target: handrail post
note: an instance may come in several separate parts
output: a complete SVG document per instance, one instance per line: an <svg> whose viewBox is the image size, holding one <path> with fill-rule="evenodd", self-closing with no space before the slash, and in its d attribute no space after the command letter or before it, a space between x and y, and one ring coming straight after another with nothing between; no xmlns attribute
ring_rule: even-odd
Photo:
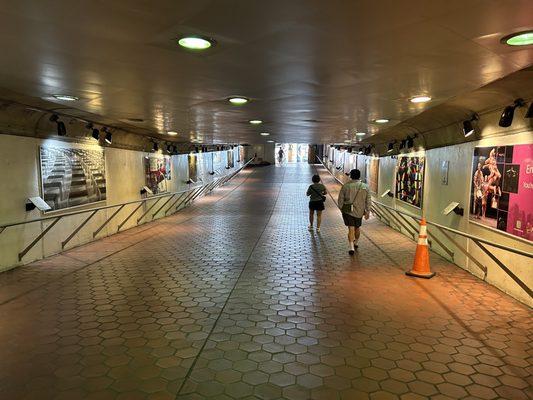
<svg viewBox="0 0 533 400"><path fill-rule="evenodd" d="M43 238L62 217L63 216L59 216L49 225L21 252L18 254L18 258L20 262L24 256L25 255L30 251L41 238Z"/></svg>
<svg viewBox="0 0 533 400"><path fill-rule="evenodd" d="M474 243L484 251L498 266L506 272L508 276L512 279L531 297L533 297L533 291L523 282L502 262L495 256L480 242L474 239L473 238Z"/></svg>
<svg viewBox="0 0 533 400"><path fill-rule="evenodd" d="M125 204L122 204L104 223L94 232L93 233L93 238L95 238L98 233L121 211L124 208Z"/></svg>
<svg viewBox="0 0 533 400"><path fill-rule="evenodd" d="M99 210L97 209L92 212L65 240L61 243L62 249L64 249L67 243L80 231Z"/></svg>
<svg viewBox="0 0 533 400"><path fill-rule="evenodd" d="M163 197L160 197L150 206L149 207L137 220L137 224L139 224L139 223L151 210L162 198ZM147 200L149 200L148 198Z"/></svg>
<svg viewBox="0 0 533 400"><path fill-rule="evenodd" d="M169 203L172 198L173 198L175 194L171 194L169 198L162 204L160 208L159 208L152 214L152 218L154 218L159 212L160 211L165 207L165 205Z"/></svg>

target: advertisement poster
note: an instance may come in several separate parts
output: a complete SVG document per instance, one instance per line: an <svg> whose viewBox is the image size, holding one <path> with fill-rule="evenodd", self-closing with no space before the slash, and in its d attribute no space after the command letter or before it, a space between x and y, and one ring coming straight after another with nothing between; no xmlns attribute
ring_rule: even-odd
<svg viewBox="0 0 533 400"><path fill-rule="evenodd" d="M234 154L233 150L228 150L227 153L227 168L233 168L234 166Z"/></svg>
<svg viewBox="0 0 533 400"><path fill-rule="evenodd" d="M244 146L239 146L239 151L240 157L239 157L241 162L245 162L246 161L245 158L245 150Z"/></svg>
<svg viewBox="0 0 533 400"><path fill-rule="evenodd" d="M189 154L188 157L188 174L189 180L193 182L194 183L196 183L198 179L198 158L196 154Z"/></svg>
<svg viewBox="0 0 533 400"><path fill-rule="evenodd" d="M103 149L81 149L40 146L40 170L42 193L43 199L53 210L57 210L91 203L106 200L105 158Z"/></svg>
<svg viewBox="0 0 533 400"><path fill-rule="evenodd" d="M482 224L528 240L533 241L533 144L524 144L526 145L478 147L474 149L473 164L473 170L471 180L470 220L477 222Z"/></svg>
<svg viewBox="0 0 533 400"><path fill-rule="evenodd" d="M424 179L425 159L423 156L403 156L399 157L396 175L396 184L395 197L415 207L421 208L422 204Z"/></svg>
<svg viewBox="0 0 533 400"><path fill-rule="evenodd" d="M167 181L171 180L171 161L169 156L158 155L144 156L145 172L145 178L146 186L150 188L154 195L168 190L167 185Z"/></svg>
<svg viewBox="0 0 533 400"><path fill-rule="evenodd" d="M369 187L371 193L378 193L379 169L379 158L367 158L367 170L366 168L367 183Z"/></svg>

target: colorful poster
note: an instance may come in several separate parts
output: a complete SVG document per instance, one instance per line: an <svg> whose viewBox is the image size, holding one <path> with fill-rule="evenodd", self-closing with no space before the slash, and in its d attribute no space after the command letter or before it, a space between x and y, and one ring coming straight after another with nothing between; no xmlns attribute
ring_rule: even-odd
<svg viewBox="0 0 533 400"><path fill-rule="evenodd" d="M154 195L168 190L167 185L167 181L171 180L171 161L170 156L156 155L144 156L145 172L145 178L146 186L150 188Z"/></svg>
<svg viewBox="0 0 533 400"><path fill-rule="evenodd" d="M528 240L533 241L533 144L526 144L522 145L481 147L474 148L473 169L471 180L470 219L482 224Z"/></svg>
<svg viewBox="0 0 533 400"><path fill-rule="evenodd" d="M198 179L198 158L196 154L189 154L188 157L188 173L189 181L191 181L191 183L195 183Z"/></svg>
<svg viewBox="0 0 533 400"><path fill-rule="evenodd" d="M44 200L53 210L57 210L106 200L106 185L104 152L102 148L88 149L65 148L48 146L40 146L40 164L42 196Z"/></svg>
<svg viewBox="0 0 533 400"><path fill-rule="evenodd" d="M398 162L396 177L396 184L395 197L398 199L416 207L421 208L422 204L424 179L425 159L423 156L400 156Z"/></svg>
<svg viewBox="0 0 533 400"><path fill-rule="evenodd" d="M378 191L379 169L379 158L373 158L367 157L367 167L366 171L367 181L368 187L369 185L370 192L376 194Z"/></svg>

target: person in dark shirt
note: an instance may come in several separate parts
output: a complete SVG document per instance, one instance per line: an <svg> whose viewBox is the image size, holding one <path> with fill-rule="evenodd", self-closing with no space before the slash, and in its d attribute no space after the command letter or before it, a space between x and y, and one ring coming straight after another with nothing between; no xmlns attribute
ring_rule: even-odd
<svg viewBox="0 0 533 400"><path fill-rule="evenodd" d="M322 212L325 208L324 203L326 199L325 194L328 194L324 185L320 183L320 179L319 175L314 175L312 178L313 185L312 183L308 188L306 195L310 196L309 207L309 225L308 229L311 231L313 230L314 218L314 214L316 210L317 218L316 231L320 232L321 221L322 217Z"/></svg>

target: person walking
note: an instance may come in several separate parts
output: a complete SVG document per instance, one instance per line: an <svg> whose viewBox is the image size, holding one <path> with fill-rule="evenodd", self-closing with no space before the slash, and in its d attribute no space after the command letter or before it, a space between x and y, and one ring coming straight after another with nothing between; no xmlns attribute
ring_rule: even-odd
<svg viewBox="0 0 533 400"><path fill-rule="evenodd" d="M319 175L314 175L312 178L312 184L308 187L306 195L310 197L309 206L309 224L308 228L311 232L313 230L314 218L314 214L316 211L317 218L316 231L320 232L321 221L322 217L322 212L325 208L324 203L326 199L325 195L328 193L324 185L320 183L320 179Z"/></svg>
<svg viewBox="0 0 533 400"><path fill-rule="evenodd" d="M370 214L371 198L370 192L368 186L360 180L361 172L357 169L350 170L350 181L343 185L338 196L338 205L341 210L344 222L348 229L349 254L353 255L358 247L358 242L360 235L360 228L362 224L362 218L368 219Z"/></svg>

